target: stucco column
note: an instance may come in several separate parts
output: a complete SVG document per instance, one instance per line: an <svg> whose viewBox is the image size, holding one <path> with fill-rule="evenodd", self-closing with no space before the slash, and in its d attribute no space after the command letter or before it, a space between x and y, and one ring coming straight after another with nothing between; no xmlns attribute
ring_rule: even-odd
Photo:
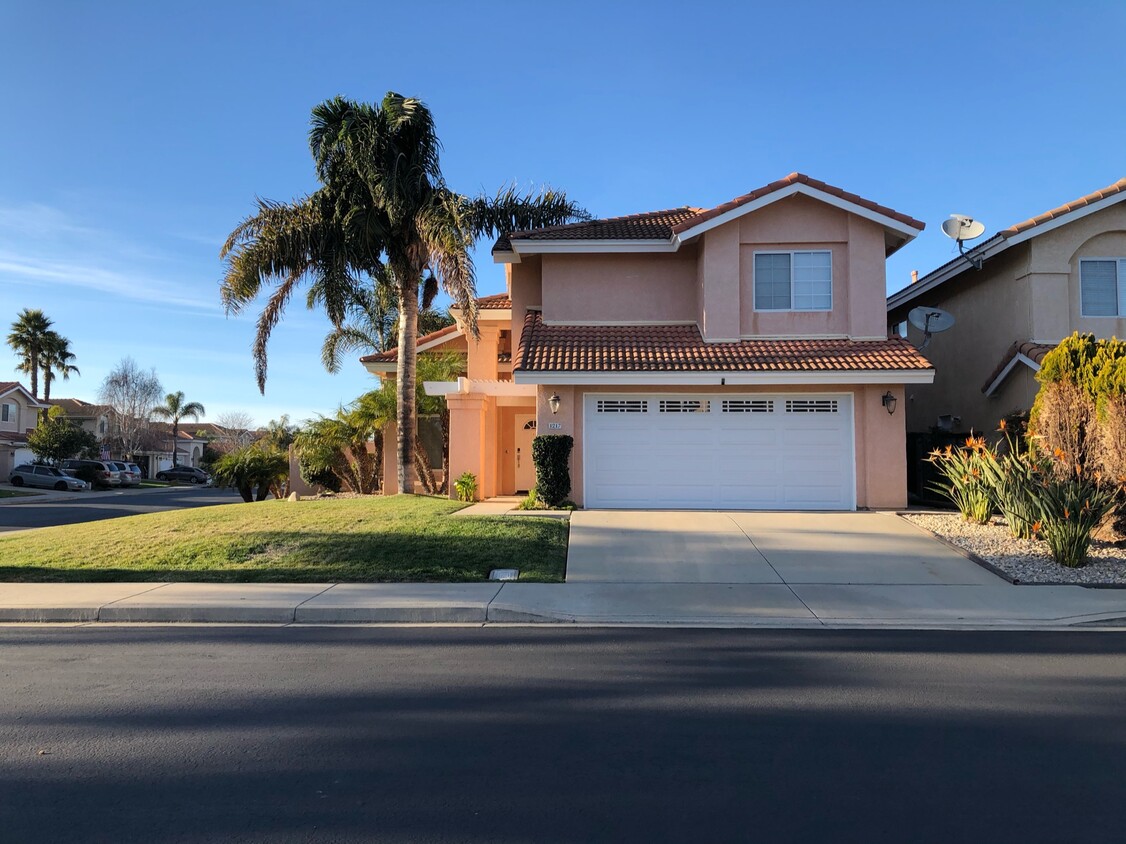
<svg viewBox="0 0 1126 844"><path fill-rule="evenodd" d="M484 380L497 380L499 376L498 357L500 324L479 322L478 326L481 337L477 340L467 335L467 373L469 378Z"/></svg>
<svg viewBox="0 0 1126 844"><path fill-rule="evenodd" d="M703 301L701 312L701 333L706 342L739 340L740 334L740 241L739 226L727 225L708 231L705 235L700 257L702 273L702 283L699 292Z"/></svg>
<svg viewBox="0 0 1126 844"><path fill-rule="evenodd" d="M485 467L485 436L487 401L485 396L470 394L456 394L445 397L450 413L450 444L449 465L450 475L449 494L451 498L457 498L453 482L465 472L471 472L477 477L479 497L486 497L484 482L486 474ZM492 483L495 489L495 477Z"/></svg>
<svg viewBox="0 0 1126 844"><path fill-rule="evenodd" d="M858 446L857 451L858 505L872 509L898 508L906 506L907 477L906 454L906 413L905 390L902 385L868 385L856 389L854 396ZM889 391L896 400L895 414L889 414L882 403L882 396ZM858 482L863 478L863 486Z"/></svg>

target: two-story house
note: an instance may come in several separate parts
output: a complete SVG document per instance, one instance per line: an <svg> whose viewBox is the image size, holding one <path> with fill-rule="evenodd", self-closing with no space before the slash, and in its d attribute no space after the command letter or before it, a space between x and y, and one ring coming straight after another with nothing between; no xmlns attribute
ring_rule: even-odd
<svg viewBox="0 0 1126 844"><path fill-rule="evenodd" d="M467 337L463 324L420 338L418 349L458 348L467 354L467 376L455 382L425 385L429 393L445 395L451 415L450 474L475 473L484 497L527 490L536 481L530 453L535 434L569 434L575 439L571 460L572 499L587 508L748 509L844 509L903 506L907 498L903 387L932 381L932 365L901 337L888 338L884 321L885 258L916 237L925 224L881 205L797 173L712 209L685 207L508 234L493 249L494 260L505 265L507 293L481 300L480 339ZM394 352L363 359L373 372L394 362Z"/></svg>
<svg viewBox="0 0 1126 844"><path fill-rule="evenodd" d="M94 435L97 441L101 442L106 439L110 432L111 409L104 405L99 405L75 398L59 398L49 400L49 405L60 408L69 420L88 432Z"/></svg>
<svg viewBox="0 0 1126 844"><path fill-rule="evenodd" d="M40 410L49 406L37 400L26 388L17 382L0 382L0 479L5 480L12 469L19 464L32 461L35 457L27 446L27 433L36 427Z"/></svg>
<svg viewBox="0 0 1126 844"><path fill-rule="evenodd" d="M955 326L933 337L925 352L938 371L932 385L915 385L907 390L906 416L908 432L925 433L933 427L991 433L1007 413L1030 410L1039 386L1034 377L1045 354L1073 332L1091 333L1099 337L1126 337L1126 177L1102 189L1006 228L887 298L887 325L902 330L913 307L937 307L955 316ZM913 326L907 329L908 338L919 345L923 334Z"/></svg>

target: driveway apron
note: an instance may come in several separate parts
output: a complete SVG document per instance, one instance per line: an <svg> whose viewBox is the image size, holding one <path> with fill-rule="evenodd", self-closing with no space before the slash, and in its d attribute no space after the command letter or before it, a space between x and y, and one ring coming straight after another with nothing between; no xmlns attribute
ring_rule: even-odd
<svg viewBox="0 0 1126 844"><path fill-rule="evenodd" d="M1004 581L890 513L618 511L576 511L572 517L566 581L581 583L695 583L921 585L1004 585Z"/></svg>

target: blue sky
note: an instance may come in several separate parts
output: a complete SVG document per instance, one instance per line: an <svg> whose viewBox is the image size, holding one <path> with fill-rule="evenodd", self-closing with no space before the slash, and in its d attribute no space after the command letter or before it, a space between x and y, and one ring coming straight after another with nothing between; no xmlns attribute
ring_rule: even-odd
<svg viewBox="0 0 1126 844"><path fill-rule="evenodd" d="M206 404L209 419L237 409L262 422L286 412L297 419L332 410L372 386L358 362L335 377L322 371L317 353L328 324L296 301L273 337L266 395L256 390L249 350L256 311L228 319L218 303L219 245L259 196L286 201L315 187L306 138L310 108L333 94L376 101L389 89L424 98L437 118L447 179L459 191L492 190L504 182L562 187L599 217L686 204L712 206L798 169L926 221L928 229L888 262L889 292L955 254L938 227L950 212L971 213L994 231L1126 176L1125 55L1115 40L1126 28L1126 3L1082 3L946 3L415 3L23 2L0 0L0 320L4 331L21 307L42 307L71 342L83 375L56 386L56 394L93 399L105 374L126 354L159 373L165 388ZM478 290L483 294L503 291L503 270L489 261L486 244L478 253ZM14 377L15 358L0 348L0 380Z"/></svg>

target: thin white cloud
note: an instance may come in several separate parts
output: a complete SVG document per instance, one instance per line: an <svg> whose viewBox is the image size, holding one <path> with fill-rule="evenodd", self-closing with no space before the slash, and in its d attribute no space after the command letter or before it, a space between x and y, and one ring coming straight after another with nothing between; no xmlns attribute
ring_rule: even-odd
<svg viewBox="0 0 1126 844"><path fill-rule="evenodd" d="M12 205L0 203L0 283L33 287L47 284L109 294L119 301L174 306L208 314L222 313L217 289L199 290L200 285L176 279L176 270L168 270L169 263L178 260L176 256L161 254L149 245L124 241L112 231L102 230L76 222L62 210L38 203Z"/></svg>

